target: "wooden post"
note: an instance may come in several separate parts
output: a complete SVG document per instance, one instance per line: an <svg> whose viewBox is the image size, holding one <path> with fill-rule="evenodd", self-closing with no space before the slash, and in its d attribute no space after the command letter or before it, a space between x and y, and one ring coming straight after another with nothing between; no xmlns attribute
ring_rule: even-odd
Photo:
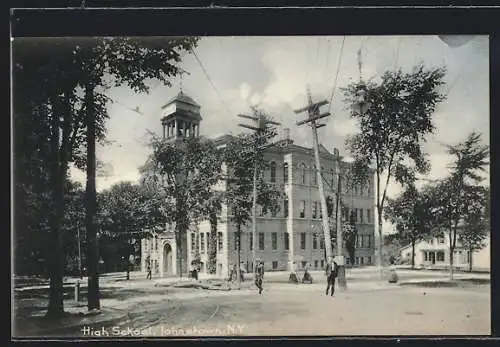
<svg viewBox="0 0 500 347"><path fill-rule="evenodd" d="M309 88L307 90L309 105L294 112L297 114L307 110L308 118L305 120L297 122L298 126L308 123L311 125L313 138L313 147L316 165L316 170L321 207L322 215L322 223L325 242L325 247L327 262L332 260L333 256L330 231L328 221L328 216L325 196L324 191L323 182L320 169L319 144L317 130L317 128L323 126L322 124L316 124L316 121L322 118L329 116L329 113L321 114L319 112L319 107L328 103L328 101L324 100L319 102L313 103Z"/></svg>

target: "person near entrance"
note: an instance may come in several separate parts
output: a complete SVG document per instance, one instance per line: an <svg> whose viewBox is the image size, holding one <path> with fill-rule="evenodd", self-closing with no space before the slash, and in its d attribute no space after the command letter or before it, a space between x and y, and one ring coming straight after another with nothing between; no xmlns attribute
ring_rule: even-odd
<svg viewBox="0 0 500 347"><path fill-rule="evenodd" d="M326 295L328 295L330 288L331 290L331 294L329 295L333 296L335 291L335 281L337 277L338 273L338 264L331 258L326 267L326 272L327 282Z"/></svg>

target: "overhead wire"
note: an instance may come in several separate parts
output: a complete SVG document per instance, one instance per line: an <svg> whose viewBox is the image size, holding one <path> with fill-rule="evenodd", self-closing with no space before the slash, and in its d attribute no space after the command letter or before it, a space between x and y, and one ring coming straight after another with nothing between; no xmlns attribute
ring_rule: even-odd
<svg viewBox="0 0 500 347"><path fill-rule="evenodd" d="M223 100L220 94L213 81L210 77L207 70L206 69L198 56L195 51L193 47L191 50L196 60L200 66L208 81L212 88L215 92L221 103L224 107L228 113L230 115L232 114L231 113L228 107L224 101Z"/></svg>
<svg viewBox="0 0 500 347"><path fill-rule="evenodd" d="M334 96L337 84L338 77L342 60L345 43L346 36L344 35L342 39L341 45L337 67L335 76L334 83L331 94L330 99L329 105L328 112L330 112Z"/></svg>

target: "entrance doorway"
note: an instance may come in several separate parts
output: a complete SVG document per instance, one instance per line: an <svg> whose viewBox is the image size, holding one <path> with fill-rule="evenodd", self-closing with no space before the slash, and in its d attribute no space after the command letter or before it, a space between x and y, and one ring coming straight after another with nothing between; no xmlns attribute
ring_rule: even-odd
<svg viewBox="0 0 500 347"><path fill-rule="evenodd" d="M163 257L163 276L173 275L173 271L172 265L173 267L172 254L172 249L169 243L164 244Z"/></svg>

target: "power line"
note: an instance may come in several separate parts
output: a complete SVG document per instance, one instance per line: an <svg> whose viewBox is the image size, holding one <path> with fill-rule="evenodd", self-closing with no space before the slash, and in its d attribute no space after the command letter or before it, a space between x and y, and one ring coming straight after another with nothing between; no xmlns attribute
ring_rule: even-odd
<svg viewBox="0 0 500 347"><path fill-rule="evenodd" d="M192 47L191 51L201 68L209 82L212 88L213 88L221 103L229 114L231 114L230 110L224 102L215 85L209 75L207 71L193 48Z"/></svg>
<svg viewBox="0 0 500 347"><path fill-rule="evenodd" d="M401 36L400 38L398 38L397 48L396 48L395 65L395 70L397 70L398 65L399 53L402 40Z"/></svg>
<svg viewBox="0 0 500 347"><path fill-rule="evenodd" d="M344 45L346 36L344 35L342 40L340 52L338 61L336 74L335 77L334 83L331 94L328 112L329 113L331 108L334 95L336 88L338 77L339 72L342 58L343 54Z"/></svg>

